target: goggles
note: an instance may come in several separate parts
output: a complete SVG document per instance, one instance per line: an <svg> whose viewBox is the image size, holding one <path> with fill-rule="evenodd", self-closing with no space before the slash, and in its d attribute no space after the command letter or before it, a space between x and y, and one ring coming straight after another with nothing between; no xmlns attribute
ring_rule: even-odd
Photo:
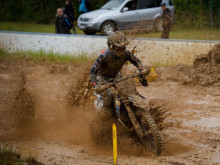
<svg viewBox="0 0 220 165"><path fill-rule="evenodd" d="M127 48L125 46L121 47L115 46L113 46L114 50L119 51L123 51Z"/></svg>

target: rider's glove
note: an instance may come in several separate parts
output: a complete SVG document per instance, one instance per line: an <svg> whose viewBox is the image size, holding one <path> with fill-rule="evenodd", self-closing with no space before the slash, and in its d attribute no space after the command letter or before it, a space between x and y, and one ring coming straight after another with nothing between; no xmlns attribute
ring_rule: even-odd
<svg viewBox="0 0 220 165"><path fill-rule="evenodd" d="M141 75L143 76L139 76L139 80L143 87L144 85L144 87L148 86L148 82L145 76Z"/></svg>
<svg viewBox="0 0 220 165"><path fill-rule="evenodd" d="M139 75L139 80L143 87L144 85L144 87L148 86L148 82L146 78L142 73L142 71L145 69L141 68L139 69L140 77Z"/></svg>

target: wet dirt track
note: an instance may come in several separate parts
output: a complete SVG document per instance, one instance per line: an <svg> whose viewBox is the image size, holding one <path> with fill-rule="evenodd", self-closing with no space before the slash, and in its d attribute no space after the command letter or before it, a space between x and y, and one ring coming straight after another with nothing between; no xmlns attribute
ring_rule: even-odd
<svg viewBox="0 0 220 165"><path fill-rule="evenodd" d="M69 93L72 86L82 75L86 67L67 64L61 64L42 62L36 62L26 59L3 59L0 63L0 129L0 139L2 144L11 143L15 148L20 148L23 156L29 156L30 154L40 161L46 164L86 164L97 165L112 164L112 151L110 146L98 146L93 141L90 135L90 126L94 120L97 114L93 107L87 102L88 106L82 106L75 108L69 105ZM119 152L118 164L124 165L131 164L150 164L179 165L183 164L190 165L207 165L205 164L215 165L220 164L220 90L219 86L207 86L205 87L188 85L184 86L179 82L168 80L162 76L155 82L150 83L148 88L138 87L139 92L147 98L157 98L165 100L169 103L171 115L166 119L174 124L165 131L165 138L164 151L161 157L154 157L150 152L146 152L146 155L137 156L138 154L133 153ZM21 91L25 91L27 97L19 97ZM27 113L23 114L20 110L23 105ZM34 114L34 119L29 117ZM130 150L134 149L131 146Z"/></svg>

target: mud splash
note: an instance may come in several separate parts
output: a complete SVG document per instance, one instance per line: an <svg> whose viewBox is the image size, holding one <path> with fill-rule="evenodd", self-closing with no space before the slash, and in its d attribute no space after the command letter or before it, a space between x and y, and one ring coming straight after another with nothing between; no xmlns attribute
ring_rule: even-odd
<svg viewBox="0 0 220 165"><path fill-rule="evenodd" d="M118 153L123 155L138 156L143 156L149 154L151 155L153 153L149 150L146 150L141 144L139 139L134 130L130 130L119 123L114 118L105 116L101 114L100 115L96 117L94 121L91 125L91 135L94 142L96 146L97 152L103 151L107 152L111 152L112 144L112 137L111 139L112 133L112 123L116 123L117 130L118 144Z"/></svg>
<svg viewBox="0 0 220 165"><path fill-rule="evenodd" d="M68 99L71 106L75 108L80 107L81 108L83 104L91 107L95 98L93 92L92 86L90 82L89 74L90 70L90 66L84 70L79 79L74 86L71 86ZM112 141L111 140L111 129L112 123L117 123L117 122L113 116L109 117L103 116L105 114L99 114L91 123L91 136L95 144L99 146L98 148L102 150L106 148L111 148ZM141 155L151 150L147 151L141 144L134 130L130 130L124 127L119 124L117 124L118 129L118 135L119 139L118 144L121 152L125 154ZM160 131L169 127L172 124L164 124L164 121L168 115L168 110L167 103L163 100L158 100L150 100L148 110L155 120L158 127ZM120 86L125 87L124 93L136 93L136 85L133 79L132 81L128 81L120 83ZM127 149L132 146L133 150ZM85 109L89 107L83 106Z"/></svg>
<svg viewBox="0 0 220 165"><path fill-rule="evenodd" d="M90 79L90 71L91 67L89 67L91 64L89 66L85 68L85 69L78 80L75 82L77 83L72 86L71 87L69 93L68 99L71 106L79 106L79 105L89 101L90 102L91 102L95 99L94 96L92 86Z"/></svg>
<svg viewBox="0 0 220 165"><path fill-rule="evenodd" d="M171 122L165 121L170 115L170 109L169 102L163 99L152 99L150 100L149 101L149 105L148 109L156 124L159 130L162 131L166 129L167 129L173 125L173 123Z"/></svg>
<svg viewBox="0 0 220 165"><path fill-rule="evenodd" d="M14 114L16 119L16 122L22 127L29 125L27 124L34 120L35 116L35 101L33 95L27 90L25 84L26 86L26 76L24 72L22 72L21 75L21 81L20 88L16 97L15 100L13 107Z"/></svg>
<svg viewBox="0 0 220 165"><path fill-rule="evenodd" d="M88 69L84 66L77 66L69 64L38 62L20 58L16 60L11 59L0 61L0 137L1 143L6 142L19 147L27 156L32 155L37 157L39 161L49 164L104 164L108 164L112 163L112 155L111 126L115 119L107 119L100 114L96 112L92 105L92 93L81 99L75 100L81 102L78 106L69 103L74 101L69 96L75 96L71 91L74 85L79 88L88 89L86 84L88 76L81 75L88 75ZM146 98L152 101L150 105L152 113L160 113L160 109L165 112L168 107L169 111L163 115L170 114L162 123L171 123L173 127L160 127L165 136L164 152L161 157L154 157L151 152L143 149L133 131L118 125L119 164L163 164L163 165L180 163L200 165L201 164L219 164L219 103L220 101L219 88L214 86L203 86L181 85L181 83L170 80L165 71L160 73L160 77L157 81L151 82L149 88L138 87L138 92ZM34 109L34 120L30 120L30 129L21 128L18 133L14 133L19 129L10 123L16 115L12 118L10 115L17 111L20 112L22 103L28 109ZM179 67L175 77L181 77L180 73L187 73L194 67ZM25 101L22 102L22 97L29 102L27 107ZM84 90L81 92L75 92L83 96ZM12 107L15 103L17 107ZM80 84L79 79L82 79Z"/></svg>

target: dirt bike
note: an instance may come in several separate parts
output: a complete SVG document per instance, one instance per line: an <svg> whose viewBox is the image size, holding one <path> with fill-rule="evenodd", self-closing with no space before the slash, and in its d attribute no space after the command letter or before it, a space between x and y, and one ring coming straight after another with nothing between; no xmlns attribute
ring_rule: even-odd
<svg viewBox="0 0 220 165"><path fill-rule="evenodd" d="M144 147L152 149L156 155L161 155L162 151L162 141L161 137L160 132L153 118L148 110L148 103L145 98L138 93L136 89L136 85L134 81L135 77L145 76L149 74L151 70L147 70L141 73L136 73L131 76L126 77L108 81L101 84L95 88L95 93L99 94L110 88L114 87L116 89L116 93L113 95L114 101L115 115L120 123L125 126L131 129L134 129Z"/></svg>

